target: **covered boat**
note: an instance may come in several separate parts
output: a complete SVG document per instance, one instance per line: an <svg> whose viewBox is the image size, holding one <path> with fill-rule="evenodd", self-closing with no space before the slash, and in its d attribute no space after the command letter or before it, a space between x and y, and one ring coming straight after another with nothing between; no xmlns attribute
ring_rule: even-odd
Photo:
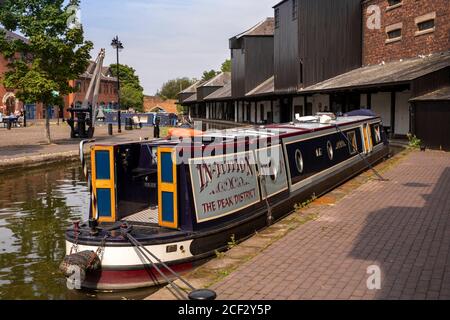
<svg viewBox="0 0 450 320"><path fill-rule="evenodd" d="M80 252L91 252L90 267L95 259L98 268L87 268L80 287L103 290L131 289L163 284L172 274L166 270L164 277L156 269L164 263L176 271L190 270L198 262L212 256L219 250L225 250L230 240L241 241L291 212L296 204L325 193L362 171L372 164L388 156L388 146L381 119L374 116L323 117L298 118L295 123L217 131L177 139L94 145L91 150L92 194L92 216L90 222L76 223L66 231L67 256ZM151 254L152 259L142 254L143 250Z"/></svg>

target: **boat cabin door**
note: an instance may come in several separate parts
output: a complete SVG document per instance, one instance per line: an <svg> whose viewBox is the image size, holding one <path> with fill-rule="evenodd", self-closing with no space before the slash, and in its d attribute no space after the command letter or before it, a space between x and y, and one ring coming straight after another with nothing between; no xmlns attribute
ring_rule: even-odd
<svg viewBox="0 0 450 320"><path fill-rule="evenodd" d="M178 218L177 195L177 174L176 153L176 149L172 147L159 147L157 152L158 162L158 203L159 225L163 227L174 229L178 229Z"/></svg>
<svg viewBox="0 0 450 320"><path fill-rule="evenodd" d="M373 147L371 130L370 126L368 123L364 123L362 128L363 134L364 148L365 154L368 154L372 152L373 151Z"/></svg>

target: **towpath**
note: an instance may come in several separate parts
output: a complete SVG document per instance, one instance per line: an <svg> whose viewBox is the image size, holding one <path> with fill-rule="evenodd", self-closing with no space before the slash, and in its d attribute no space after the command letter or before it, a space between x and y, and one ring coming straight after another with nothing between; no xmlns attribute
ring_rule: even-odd
<svg viewBox="0 0 450 320"><path fill-rule="evenodd" d="M187 277L197 286L208 286L217 292L219 299L268 299L415 299L450 299L450 153L429 151L408 153L391 165L381 164L383 174L388 181L379 181L372 178L347 192L354 179L322 199L322 204L311 206L301 213L297 213L231 250L223 256L213 260ZM165 299L170 298L166 288L148 299ZM348 193L336 202L323 200L343 193ZM292 226L295 216L306 217L302 223ZM280 233L285 228L284 234L279 240L273 241ZM366 173L355 180L361 179Z"/></svg>
<svg viewBox="0 0 450 320"><path fill-rule="evenodd" d="M10 131L0 126L0 172L24 167L35 166L55 162L73 160L78 158L79 139L70 139L70 129L67 124L61 123L60 125L52 124L51 129L51 134L53 143L49 145L45 144L44 135L44 128L42 124L36 125L31 125L25 128L14 128ZM150 127L131 131L127 131L122 128L122 133L117 133L117 127L114 127L114 136L108 136L107 126L98 126L96 129L95 138L97 142L122 142L132 140L139 140L139 138L153 138L153 128Z"/></svg>

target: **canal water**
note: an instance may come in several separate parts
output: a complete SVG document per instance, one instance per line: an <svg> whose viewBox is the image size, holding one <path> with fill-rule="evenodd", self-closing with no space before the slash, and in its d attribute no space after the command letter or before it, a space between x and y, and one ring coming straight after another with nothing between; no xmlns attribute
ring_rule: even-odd
<svg viewBox="0 0 450 320"><path fill-rule="evenodd" d="M64 166L54 166L42 169L16 171L6 174L0 175L0 300L11 299L141 299L151 294L155 289L114 293L80 292L67 290L65 278L58 271L59 265L65 254L65 246L64 231L71 223L72 219L77 218L87 219L89 196L87 184L83 179L79 163L75 162Z"/></svg>

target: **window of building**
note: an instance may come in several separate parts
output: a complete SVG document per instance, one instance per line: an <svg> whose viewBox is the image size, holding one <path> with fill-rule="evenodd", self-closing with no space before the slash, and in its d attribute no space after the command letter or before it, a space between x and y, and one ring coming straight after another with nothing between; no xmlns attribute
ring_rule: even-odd
<svg viewBox="0 0 450 320"><path fill-rule="evenodd" d="M397 30L393 30L389 32L388 33L388 38L391 39L395 39L401 37L402 33L401 31L402 31L401 29L395 29Z"/></svg>
<svg viewBox="0 0 450 320"><path fill-rule="evenodd" d="M75 86L76 92L81 92L82 85L81 81L77 81Z"/></svg>
<svg viewBox="0 0 450 320"><path fill-rule="evenodd" d="M386 43L390 43L394 42L399 41L402 39L402 27L403 27L402 23L396 23L398 24L391 25L386 27L386 32L387 36Z"/></svg>
<svg viewBox="0 0 450 320"><path fill-rule="evenodd" d="M388 4L387 10L389 10L397 8L401 6L402 6L402 2L404 1L400 0L387 0Z"/></svg>
<svg viewBox="0 0 450 320"><path fill-rule="evenodd" d="M275 11L274 15L275 21L275 28L279 28L280 24L279 8L276 8Z"/></svg>
<svg viewBox="0 0 450 320"><path fill-rule="evenodd" d="M292 3L292 9L293 20L296 20L298 17L298 0L293 0Z"/></svg>
<svg viewBox="0 0 450 320"><path fill-rule="evenodd" d="M415 23L417 27L415 34L417 36L435 31L435 24L436 14L437 13L434 12L418 17L415 19Z"/></svg>

